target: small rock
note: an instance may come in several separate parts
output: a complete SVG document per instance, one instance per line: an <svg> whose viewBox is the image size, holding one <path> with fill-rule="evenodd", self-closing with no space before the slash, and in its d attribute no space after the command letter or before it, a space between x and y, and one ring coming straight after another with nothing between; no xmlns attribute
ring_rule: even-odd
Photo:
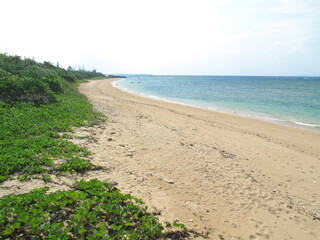
<svg viewBox="0 0 320 240"><path fill-rule="evenodd" d="M162 210L161 212L161 210L154 207L153 208L153 215L157 216L155 215L161 215Z"/></svg>
<svg viewBox="0 0 320 240"><path fill-rule="evenodd" d="M127 151L132 153L137 151L134 149L130 149Z"/></svg>
<svg viewBox="0 0 320 240"><path fill-rule="evenodd" d="M228 158L235 159L236 157L237 156L231 153L225 152L227 151L222 150L221 152L220 150L221 155L225 158Z"/></svg>
<svg viewBox="0 0 320 240"><path fill-rule="evenodd" d="M142 177L141 178L137 178L137 181L142 182L144 182L145 179Z"/></svg>
<svg viewBox="0 0 320 240"><path fill-rule="evenodd" d="M221 234L218 235L218 236L220 240L225 240L224 236Z"/></svg>
<svg viewBox="0 0 320 240"><path fill-rule="evenodd" d="M186 220L189 222L193 222L193 220L191 219Z"/></svg>
<svg viewBox="0 0 320 240"><path fill-rule="evenodd" d="M109 142L114 140L112 138L108 138L107 141L109 141Z"/></svg>
<svg viewBox="0 0 320 240"><path fill-rule="evenodd" d="M172 180L165 180L165 182L167 182L169 184L174 184L174 181Z"/></svg>
<svg viewBox="0 0 320 240"><path fill-rule="evenodd" d="M125 147L125 145L123 144L119 144L120 147Z"/></svg>
<svg viewBox="0 0 320 240"><path fill-rule="evenodd" d="M113 180L108 179L104 181L106 183L113 186L119 185L117 184L119 183Z"/></svg>
<svg viewBox="0 0 320 240"><path fill-rule="evenodd" d="M128 154L125 155L131 157L135 154L132 153L130 153Z"/></svg>

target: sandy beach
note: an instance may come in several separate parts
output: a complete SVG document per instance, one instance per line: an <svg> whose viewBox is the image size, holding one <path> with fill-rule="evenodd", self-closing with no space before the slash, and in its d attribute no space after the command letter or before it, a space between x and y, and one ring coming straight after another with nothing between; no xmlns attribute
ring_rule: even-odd
<svg viewBox="0 0 320 240"><path fill-rule="evenodd" d="M117 183L120 189L144 200L152 211L159 211L161 221L178 219L188 227L202 233L209 233L209 239L320 239L320 134L252 119L245 118L139 97L119 90L113 87L110 79L83 83L79 88L80 92L86 95L96 108L107 116L107 122L94 133L95 140L85 146L93 153L92 161L110 170L101 175L93 171L90 177L107 178Z"/></svg>

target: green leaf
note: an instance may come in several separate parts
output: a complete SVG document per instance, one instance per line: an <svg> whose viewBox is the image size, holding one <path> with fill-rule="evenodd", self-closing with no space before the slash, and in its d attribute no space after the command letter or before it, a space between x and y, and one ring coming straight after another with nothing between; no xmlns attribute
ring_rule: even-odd
<svg viewBox="0 0 320 240"><path fill-rule="evenodd" d="M29 220L29 216L26 214L28 213L22 212L18 215L17 220L22 222L25 223Z"/></svg>

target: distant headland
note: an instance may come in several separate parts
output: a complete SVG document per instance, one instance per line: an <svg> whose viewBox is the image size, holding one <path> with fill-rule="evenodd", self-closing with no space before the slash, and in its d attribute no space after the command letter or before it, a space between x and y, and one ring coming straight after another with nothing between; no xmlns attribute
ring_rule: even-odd
<svg viewBox="0 0 320 240"><path fill-rule="evenodd" d="M128 78L126 76L116 75L109 75L106 77L111 78Z"/></svg>

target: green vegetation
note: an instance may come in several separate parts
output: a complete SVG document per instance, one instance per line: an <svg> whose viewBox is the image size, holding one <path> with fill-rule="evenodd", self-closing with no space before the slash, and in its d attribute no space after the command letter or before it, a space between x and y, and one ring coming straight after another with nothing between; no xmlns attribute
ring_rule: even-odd
<svg viewBox="0 0 320 240"><path fill-rule="evenodd" d="M76 90L77 80L81 81L88 78L104 78L104 75L95 71L75 70L70 67L66 70L48 62L38 63L31 59L22 59L18 56L9 56L5 54L0 54L0 184L10 178L17 178L22 181L30 179L36 174L42 176L43 181L51 181L51 175L58 175L63 172L80 173L90 170L100 169L84 158L90 152L64 139L71 136L66 132L72 132L71 126L88 126L96 124L104 120L102 115L94 111L90 103ZM175 221L165 225L168 231L164 234L165 229L153 215L146 212L146 207L142 201L127 194L123 194L117 189L96 179L88 181L81 180L75 183L71 191L62 190L47 194L48 188L39 188L25 194L7 196L0 198L0 239L139 239L157 239L161 238L182 239L189 235L184 226ZM183 230L172 231L173 227Z"/></svg>
<svg viewBox="0 0 320 240"><path fill-rule="evenodd" d="M62 85L64 81L74 83L78 80L93 78L106 77L102 74L95 71L87 71L83 69L75 71L71 66L66 70L57 66L55 66L49 62L39 63L31 59L23 59L18 56L11 56L4 54L0 54L0 101L11 104L15 102L31 102L38 106L41 104L57 102L56 96L55 95L63 92L63 87Z"/></svg>
<svg viewBox="0 0 320 240"><path fill-rule="evenodd" d="M45 174L57 172L71 171L80 172L93 167L88 161L82 158L90 153L88 151L64 139L57 133L72 131L70 127L75 126L91 125L102 119L102 115L94 111L90 103L74 89L77 84L68 82L71 78L70 76L75 76L79 77L83 75L82 79L88 76L97 77L104 76L100 73L95 73L84 71L67 71L48 63L38 63L29 59L22 59L16 56L8 56L0 53L0 182L5 180L14 174L19 174L21 179L28 179L31 174Z"/></svg>
<svg viewBox="0 0 320 240"><path fill-rule="evenodd" d="M159 223L157 218L147 213L142 201L127 194L123 194L118 190L109 185L95 179L87 182L82 180L76 183L74 190L66 191L58 191L50 194L46 194L46 188L36 189L29 193L16 196L8 196L0 199L0 237L12 239L157 239L163 236L162 232L163 228Z"/></svg>

